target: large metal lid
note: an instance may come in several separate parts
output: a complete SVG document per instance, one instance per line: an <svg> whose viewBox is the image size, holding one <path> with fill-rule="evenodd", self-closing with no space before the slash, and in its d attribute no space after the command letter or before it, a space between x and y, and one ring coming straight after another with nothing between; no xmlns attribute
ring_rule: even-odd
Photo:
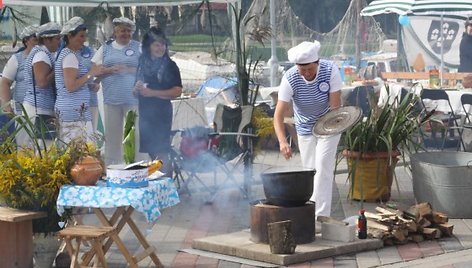
<svg viewBox="0 0 472 268"><path fill-rule="evenodd" d="M315 124L312 130L313 135L317 137L326 137L342 133L356 123L362 118L362 111L359 107L353 106L345 106L331 111L326 114L319 119Z"/></svg>

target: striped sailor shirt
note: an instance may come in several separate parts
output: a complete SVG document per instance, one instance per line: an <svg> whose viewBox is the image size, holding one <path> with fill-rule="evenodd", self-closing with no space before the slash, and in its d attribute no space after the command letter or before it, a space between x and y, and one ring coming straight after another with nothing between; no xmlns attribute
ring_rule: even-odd
<svg viewBox="0 0 472 268"><path fill-rule="evenodd" d="M78 64L78 68L77 79L83 76L88 72L88 68L76 54L81 52L74 52L68 48L65 48L61 50L55 65L55 78L57 89L57 98L55 106L55 109L61 122L91 121L91 115L89 103L90 103L90 91L86 83L74 92L70 92L65 86L64 77L64 62L65 58L72 54L72 56L77 58Z"/></svg>
<svg viewBox="0 0 472 268"><path fill-rule="evenodd" d="M306 81L303 76L299 74L297 66L294 66L285 73L283 77L279 88L278 99L286 102L293 101L294 117L295 127L298 135L311 135L312 129L314 125L320 117L327 113L330 109L329 102L329 94L340 90L342 86L342 81L340 77L339 70L333 62L325 60L320 60L316 77L313 81Z"/></svg>
<svg viewBox="0 0 472 268"><path fill-rule="evenodd" d="M132 94L136 80L136 73L122 73L108 76L102 80L104 103L114 105L137 105L139 100ZM139 62L140 50L141 43L131 40L129 44L120 49L116 49L110 44L103 44L103 66L109 67L114 65L121 64L131 67L137 67Z"/></svg>
<svg viewBox="0 0 472 268"><path fill-rule="evenodd" d="M41 110L44 111L53 111L55 102L55 92L54 85L50 85L46 88L42 88L37 85L33 86L33 59L37 53L44 52L49 60L51 69L54 69L54 58L53 53L49 52L45 46L36 45L31 51L27 58L25 62L24 69L23 73L24 73L25 84L27 87L25 97L23 101L31 105L38 108L38 114ZM35 90L36 92L36 101L35 98Z"/></svg>

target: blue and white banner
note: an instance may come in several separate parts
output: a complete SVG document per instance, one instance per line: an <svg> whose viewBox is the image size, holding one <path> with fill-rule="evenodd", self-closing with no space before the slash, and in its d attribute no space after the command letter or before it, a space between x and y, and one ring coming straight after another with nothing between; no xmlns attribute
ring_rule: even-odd
<svg viewBox="0 0 472 268"><path fill-rule="evenodd" d="M450 69L457 69L459 65L459 48L462 36L464 32L464 20L459 19L443 18L442 29L441 26L441 17L410 16L410 24L402 26L402 42L409 66L413 66L414 61L421 54L425 64L426 68L434 66L439 67L441 64L441 46L443 46L443 50L444 66Z"/></svg>

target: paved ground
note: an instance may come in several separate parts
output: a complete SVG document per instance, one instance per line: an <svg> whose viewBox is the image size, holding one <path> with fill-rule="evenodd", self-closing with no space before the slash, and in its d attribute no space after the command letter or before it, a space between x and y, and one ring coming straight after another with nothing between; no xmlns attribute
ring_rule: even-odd
<svg viewBox="0 0 472 268"><path fill-rule="evenodd" d="M255 200L264 198L262 187L258 173L272 166L301 166L298 154L292 160L286 161L276 152L267 151L259 154L254 168L255 180L251 190L251 195L249 199L242 198L238 189L230 184L216 194L212 205L205 202L211 198L207 193L199 191L199 185L191 184L192 195L181 193L181 203L176 206L162 210L163 214L159 221L153 227L141 221L138 225L147 235L148 241L157 248L158 256L166 267L185 267L249 268L253 266L179 252L179 249L191 248L192 239L208 236L238 231L249 228L249 202ZM472 219L454 219L450 222L454 225L454 237L419 243L411 243L404 245L387 247L378 250L334 257L290 266L299 268L310 267L458 267L472 267ZM347 200L346 166L342 161L338 166L338 174L336 175L333 199L332 216L340 219L357 214L361 203ZM409 204L415 204L412 190L411 177L404 167L397 167L396 172L399 190L395 188L392 199ZM124 260L114 248L108 257L110 267L125 267ZM125 230L123 237L128 247L133 247L138 250L136 242L131 239ZM141 267L153 267L147 259L140 263ZM373 210L377 204L366 204L367 210ZM241 173L234 171L241 181ZM212 182L211 178L207 176L206 182ZM139 217L139 214L133 216Z"/></svg>

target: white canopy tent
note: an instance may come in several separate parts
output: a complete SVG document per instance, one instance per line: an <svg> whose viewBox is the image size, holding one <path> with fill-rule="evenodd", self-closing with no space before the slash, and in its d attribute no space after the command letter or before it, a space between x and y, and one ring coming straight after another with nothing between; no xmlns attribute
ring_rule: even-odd
<svg viewBox="0 0 472 268"><path fill-rule="evenodd" d="M84 0L80 1L60 0L3 0L3 5L9 5L36 6L54 6L77 7L94 7L98 6L103 3L106 3L110 6L114 7L135 6L169 6L176 5L193 4L197 4L203 2L200 0L139 0L135 1L125 0ZM209 2L222 3L227 3L234 2L237 0L209 0Z"/></svg>

